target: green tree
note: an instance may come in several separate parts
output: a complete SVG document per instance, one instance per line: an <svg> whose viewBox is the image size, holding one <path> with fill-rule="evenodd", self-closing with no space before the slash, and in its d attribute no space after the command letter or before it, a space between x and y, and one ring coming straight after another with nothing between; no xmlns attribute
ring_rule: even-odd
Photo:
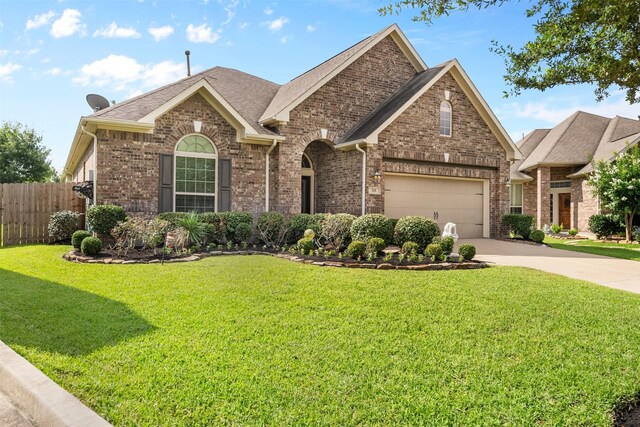
<svg viewBox="0 0 640 427"><path fill-rule="evenodd" d="M535 39L516 49L509 45L503 47L494 40L492 50L504 58L507 69L505 80L511 89L504 96L518 95L522 89L535 89L543 91L558 85L587 83L598 85L595 91L596 99L600 101L609 95L610 88L619 88L626 91L626 100L631 103L640 102L640 23L640 0L531 0L531 5L526 12L527 17L535 19ZM433 19L457 11L466 11L470 8L482 9L507 3L511 0L397 0L379 9L381 15L398 14L404 8L421 9L413 21L424 21L429 25Z"/></svg>
<svg viewBox="0 0 640 427"><path fill-rule="evenodd" d="M56 179L57 175L48 158L50 151L42 143L42 137L33 130L19 123L4 122L0 130L0 176L0 183L19 183L44 182Z"/></svg>
<svg viewBox="0 0 640 427"><path fill-rule="evenodd" d="M640 206L640 147L635 146L612 161L600 161L596 163L594 173L590 175L589 180L593 193L600 199L601 205L614 213L623 215L626 229L626 240L631 242L632 238L631 230L635 213Z"/></svg>

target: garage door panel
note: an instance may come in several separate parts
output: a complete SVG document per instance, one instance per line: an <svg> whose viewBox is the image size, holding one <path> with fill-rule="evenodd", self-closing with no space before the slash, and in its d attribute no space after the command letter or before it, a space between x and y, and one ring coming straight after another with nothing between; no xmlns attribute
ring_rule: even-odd
<svg viewBox="0 0 640 427"><path fill-rule="evenodd" d="M447 222L452 222L456 224L459 236L466 238L477 237L483 237L483 213L484 207L483 182L452 179L410 176L386 175L385 180L385 214L392 218L398 218L409 215L419 215L434 219L434 212L438 212L436 221L442 229Z"/></svg>

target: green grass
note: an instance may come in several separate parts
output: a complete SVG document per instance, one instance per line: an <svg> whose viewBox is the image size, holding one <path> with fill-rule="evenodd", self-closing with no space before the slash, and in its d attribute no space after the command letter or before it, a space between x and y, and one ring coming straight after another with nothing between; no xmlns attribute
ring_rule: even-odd
<svg viewBox="0 0 640 427"><path fill-rule="evenodd" d="M554 248L611 257L631 260L640 261L640 245L636 244L608 243L604 243L599 241L585 240L570 240L556 239L545 235L544 243Z"/></svg>
<svg viewBox="0 0 640 427"><path fill-rule="evenodd" d="M633 399L640 390L640 296L527 269L509 268L440 272L382 271L319 268L264 256L215 257L192 263L160 265L104 265L67 263L60 258L66 247L28 246L0 250L0 338L115 425L435 425L611 425L613 410L620 401Z"/></svg>

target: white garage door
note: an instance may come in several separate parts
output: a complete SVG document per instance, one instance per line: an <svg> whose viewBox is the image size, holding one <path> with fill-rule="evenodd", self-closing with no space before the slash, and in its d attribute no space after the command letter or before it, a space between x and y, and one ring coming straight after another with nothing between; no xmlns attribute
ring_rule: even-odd
<svg viewBox="0 0 640 427"><path fill-rule="evenodd" d="M445 223L452 222L456 224L458 235L462 238L470 238L483 237L483 219L484 215L483 196L483 181L476 181L414 176L385 175L385 214L391 218L398 218L409 215L419 215L434 219L443 231Z"/></svg>

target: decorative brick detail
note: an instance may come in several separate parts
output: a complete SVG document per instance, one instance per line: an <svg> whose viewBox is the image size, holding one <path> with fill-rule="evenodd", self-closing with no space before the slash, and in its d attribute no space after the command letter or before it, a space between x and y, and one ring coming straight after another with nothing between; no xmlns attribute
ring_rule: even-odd
<svg viewBox="0 0 640 427"><path fill-rule="evenodd" d="M550 212L550 167L541 167L537 169L536 175L537 173L536 182L537 186L536 221L537 219L536 226L540 230L545 224L549 225L551 223Z"/></svg>
<svg viewBox="0 0 640 427"><path fill-rule="evenodd" d="M593 195L591 187L588 184L586 179L572 179L572 193L571 197L572 201L572 227L576 228L580 231L588 231L589 229L588 221L591 216L599 213L599 206L597 198Z"/></svg>

